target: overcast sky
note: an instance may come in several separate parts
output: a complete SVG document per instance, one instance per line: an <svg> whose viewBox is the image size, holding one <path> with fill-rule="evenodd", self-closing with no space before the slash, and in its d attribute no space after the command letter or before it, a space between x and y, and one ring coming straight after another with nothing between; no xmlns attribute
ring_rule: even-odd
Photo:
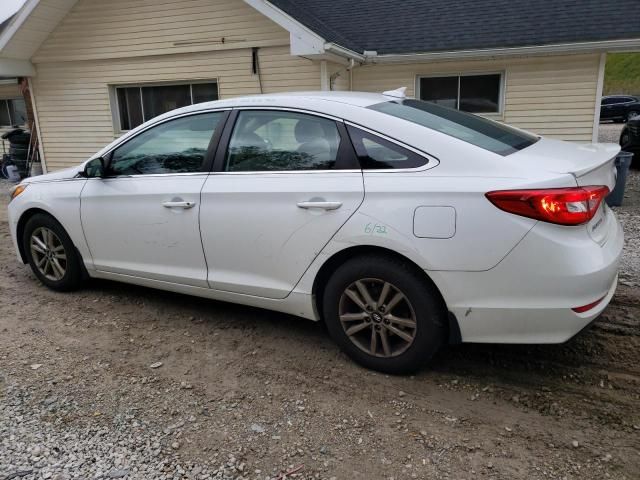
<svg viewBox="0 0 640 480"><path fill-rule="evenodd" d="M25 0L0 0L0 23L12 15L21 7Z"/></svg>

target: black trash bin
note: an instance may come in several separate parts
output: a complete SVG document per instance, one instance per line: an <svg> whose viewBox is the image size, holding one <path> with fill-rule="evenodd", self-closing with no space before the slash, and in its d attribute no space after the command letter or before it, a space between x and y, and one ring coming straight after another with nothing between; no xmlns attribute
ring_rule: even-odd
<svg viewBox="0 0 640 480"><path fill-rule="evenodd" d="M630 152L621 151L618 155L615 161L615 165L617 170L617 175L616 184L614 190L607 196L606 201L609 206L621 206L623 202L625 186L629 170L632 160L634 154Z"/></svg>
<svg viewBox="0 0 640 480"><path fill-rule="evenodd" d="M17 167L21 177L27 177L28 175L27 169L29 149L30 139L30 133L21 128L17 128L2 135L1 138L9 141L9 154L11 162Z"/></svg>

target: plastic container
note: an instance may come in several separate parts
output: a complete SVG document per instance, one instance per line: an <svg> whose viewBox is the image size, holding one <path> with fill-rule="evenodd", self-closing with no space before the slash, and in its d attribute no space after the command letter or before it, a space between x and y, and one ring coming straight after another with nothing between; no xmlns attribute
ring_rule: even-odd
<svg viewBox="0 0 640 480"><path fill-rule="evenodd" d="M16 183L20 181L21 180L21 176L20 176L18 167L14 165L8 165L6 168L7 178L12 182Z"/></svg>
<svg viewBox="0 0 640 480"><path fill-rule="evenodd" d="M616 184L614 190L607 196L606 201L609 206L621 206L623 202L625 186L629 170L632 160L634 154L630 152L621 151L618 155L615 161L615 165L617 170L617 175Z"/></svg>

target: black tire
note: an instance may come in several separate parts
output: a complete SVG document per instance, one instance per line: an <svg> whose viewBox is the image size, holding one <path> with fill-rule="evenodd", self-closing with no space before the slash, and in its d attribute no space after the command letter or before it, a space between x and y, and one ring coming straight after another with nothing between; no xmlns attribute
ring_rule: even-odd
<svg viewBox="0 0 640 480"><path fill-rule="evenodd" d="M60 223L52 217L46 214L36 214L29 219L25 225L22 242L25 254L28 262L33 272L36 276L44 285L53 290L60 291L72 291L78 289L81 285L83 278L83 270L80 256L70 238ZM37 230L42 228L48 229L53 232L63 247L66 257L66 261L64 265L64 275L57 280L49 278L42 273L36 264L36 261L30 247L32 236Z"/></svg>
<svg viewBox="0 0 640 480"><path fill-rule="evenodd" d="M640 111L634 111L627 112L626 119L627 122L639 115L640 115Z"/></svg>
<svg viewBox="0 0 640 480"><path fill-rule="evenodd" d="M433 284L426 279L416 267L405 261L384 255L364 255L350 259L338 268L329 279L324 290L323 299L324 319L330 334L342 350L355 361L365 367L387 373L396 374L404 374L416 371L432 358L445 341L447 310L441 297ZM377 355L366 352L353 341L347 334L340 319L341 297L357 280L388 282L407 299L407 306L414 313L416 326L413 332L413 340L405 350L392 356L384 356L383 351ZM372 322L370 328L362 334L366 340L366 335L376 335L371 331L374 327ZM372 317L365 322L376 321ZM385 336L395 334L387 332ZM397 337L398 342L404 341ZM394 339L388 337L388 342Z"/></svg>

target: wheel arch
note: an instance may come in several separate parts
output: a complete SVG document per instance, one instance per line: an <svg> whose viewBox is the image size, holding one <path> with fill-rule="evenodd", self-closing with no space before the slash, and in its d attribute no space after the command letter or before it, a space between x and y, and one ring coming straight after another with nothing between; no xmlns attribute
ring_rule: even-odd
<svg viewBox="0 0 640 480"><path fill-rule="evenodd" d="M44 214L49 216L53 218L58 221L51 213L41 208L36 207L32 207L24 211L21 215L17 223L16 236L19 251L22 262L26 264L27 260L26 253L24 249L23 239L25 226L29 219L38 214Z"/></svg>
<svg viewBox="0 0 640 480"><path fill-rule="evenodd" d="M50 212L40 207L30 207L22 213L18 221L16 229L16 237L21 260L24 264L28 263L27 257L24 248L23 239L25 227L30 218L38 214L43 214L49 216L59 224L65 231L71 240L71 241L80 260L83 276L87 277L89 276L84 263L82 255L70 234L69 231L58 218Z"/></svg>
<svg viewBox="0 0 640 480"><path fill-rule="evenodd" d="M323 322L322 299L325 285L330 277L337 268L346 261L357 256L374 254L386 256L395 258L407 263L409 265L434 288L434 291L438 294L443 306L448 313L448 329L447 333L449 342L453 344L461 342L460 330L455 316L449 311L445 300L439 288L424 269L420 268L415 262L408 257L390 249L384 247L371 245L360 245L346 248L335 253L324 262L316 274L314 280L312 288L312 296L314 300L314 307L319 317Z"/></svg>

